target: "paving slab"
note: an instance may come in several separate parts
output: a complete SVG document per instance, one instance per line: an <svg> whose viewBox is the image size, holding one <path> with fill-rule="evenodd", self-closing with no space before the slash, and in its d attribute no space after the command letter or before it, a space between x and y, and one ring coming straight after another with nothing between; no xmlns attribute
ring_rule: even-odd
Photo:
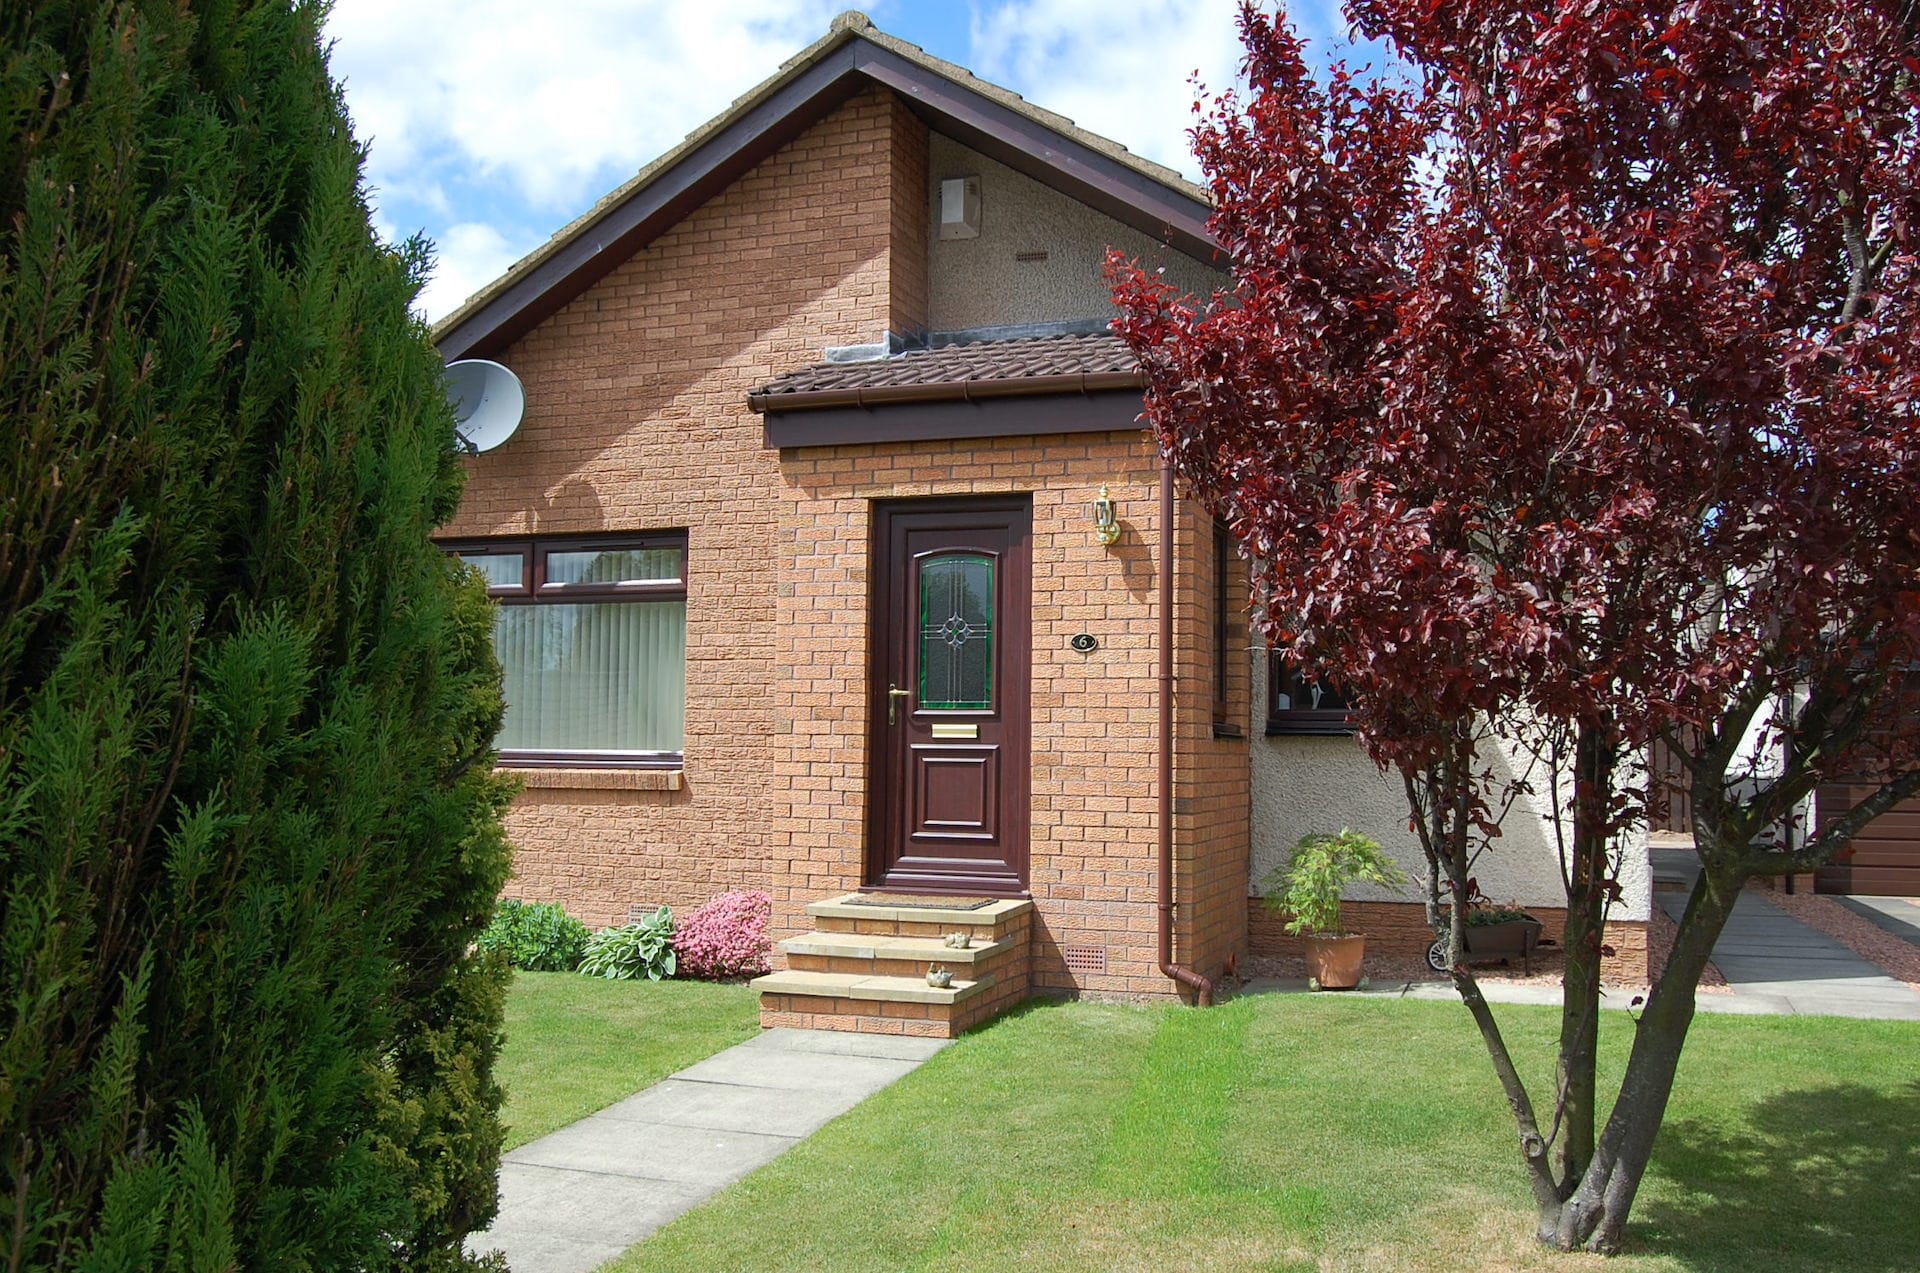
<svg viewBox="0 0 1920 1273"><path fill-rule="evenodd" d="M791 1089L852 1088L865 1093L878 1090L917 1068L918 1061L857 1055L735 1047L705 1060L675 1075L681 1080Z"/></svg>
<svg viewBox="0 0 1920 1273"><path fill-rule="evenodd" d="M1912 943L1920 946L1920 899L1897 897L1859 896L1841 896L1835 898L1841 905L1874 923L1883 929Z"/></svg>
<svg viewBox="0 0 1920 1273"><path fill-rule="evenodd" d="M491 1231L469 1235L467 1246L472 1253L483 1254L497 1250L507 1254L510 1268L516 1270L560 1269L593 1270L619 1256L630 1244L597 1243L542 1230L529 1232Z"/></svg>
<svg viewBox="0 0 1920 1273"><path fill-rule="evenodd" d="M502 1160L500 1213L491 1229L470 1236L467 1247L475 1253L503 1250L516 1273L588 1273L734 1181L776 1157L819 1127L910 1072L946 1046L950 1041L784 1029L764 1032L589 1117L506 1154Z"/></svg>
<svg viewBox="0 0 1920 1273"><path fill-rule="evenodd" d="M636 1243L664 1223L707 1198L712 1190L699 1186L656 1181L642 1193L637 1193L631 1177L531 1164L522 1160L502 1163L501 1183L503 1195L511 1194L517 1205L517 1217L497 1221L490 1233L496 1244L504 1239L548 1235L597 1246L613 1245L617 1250Z"/></svg>
<svg viewBox="0 0 1920 1273"><path fill-rule="evenodd" d="M789 1138L805 1137L847 1109L843 1089L826 1090L758 1088L669 1078L600 1112L606 1119L656 1124L669 1120L683 1127L720 1131L753 1132Z"/></svg>
<svg viewBox="0 0 1920 1273"><path fill-rule="evenodd" d="M914 1061L924 1061L949 1045L949 1040L893 1035L871 1035L840 1031L777 1028L765 1030L739 1047L755 1051L780 1051L859 1056Z"/></svg>
<svg viewBox="0 0 1920 1273"><path fill-rule="evenodd" d="M1756 1011L1920 1021L1920 994L1834 939L1757 896L1743 891L1716 943L1712 960L1728 982L1729 995L1698 995L1697 1004L1705 1011L1743 1011L1723 1006L1729 999L1753 1004ZM1654 849L1653 854L1656 878L1680 882L1689 891L1698 873L1698 860L1690 850ZM1655 891L1655 903L1677 921L1685 912L1688 892L1662 889Z"/></svg>
<svg viewBox="0 0 1920 1273"><path fill-rule="evenodd" d="M773 1159L796 1142L797 1137L712 1129L657 1122L640 1124L624 1119L595 1116L577 1122L515 1151L515 1163L716 1189Z"/></svg>

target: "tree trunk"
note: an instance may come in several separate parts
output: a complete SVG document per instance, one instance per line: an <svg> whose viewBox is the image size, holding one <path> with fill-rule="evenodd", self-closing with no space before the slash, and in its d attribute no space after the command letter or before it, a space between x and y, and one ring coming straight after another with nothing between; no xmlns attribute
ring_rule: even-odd
<svg viewBox="0 0 1920 1273"><path fill-rule="evenodd" d="M1639 1020L1627 1068L1612 1114L1596 1145L1594 1155L1570 1197L1557 1208L1544 1208L1538 1230L1543 1241L1558 1249L1617 1254L1628 1217L1662 1123L1686 1036L1694 1014L1698 981L1746 879L1742 870L1705 864L1690 900L1671 957Z"/></svg>
<svg viewBox="0 0 1920 1273"><path fill-rule="evenodd" d="M1566 924L1563 934L1565 955L1562 1010L1557 1062L1554 1158L1555 1174L1568 1190L1582 1177L1593 1158L1597 1115L1596 1082L1600 979L1608 868L1607 839L1584 813L1611 784L1612 752L1597 730L1583 726L1576 741L1574 807L1576 811Z"/></svg>

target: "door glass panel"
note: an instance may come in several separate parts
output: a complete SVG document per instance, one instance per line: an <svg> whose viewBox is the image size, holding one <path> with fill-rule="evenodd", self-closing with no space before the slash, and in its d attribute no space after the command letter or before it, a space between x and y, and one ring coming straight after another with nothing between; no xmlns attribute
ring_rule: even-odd
<svg viewBox="0 0 1920 1273"><path fill-rule="evenodd" d="M919 708L937 710L986 710L992 705L994 561L980 554L957 554L923 561L920 568L919 657Z"/></svg>

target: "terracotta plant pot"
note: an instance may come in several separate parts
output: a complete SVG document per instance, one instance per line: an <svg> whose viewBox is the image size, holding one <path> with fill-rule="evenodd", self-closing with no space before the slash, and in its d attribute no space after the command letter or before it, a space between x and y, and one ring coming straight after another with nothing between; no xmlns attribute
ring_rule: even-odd
<svg viewBox="0 0 1920 1273"><path fill-rule="evenodd" d="M1342 990L1356 988L1360 982L1366 940L1363 934L1312 934L1302 936L1309 975L1325 990Z"/></svg>

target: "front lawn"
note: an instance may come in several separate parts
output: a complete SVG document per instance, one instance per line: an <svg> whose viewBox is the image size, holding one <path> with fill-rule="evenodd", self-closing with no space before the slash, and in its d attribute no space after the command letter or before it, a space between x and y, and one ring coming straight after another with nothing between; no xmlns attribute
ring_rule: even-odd
<svg viewBox="0 0 1920 1273"><path fill-rule="evenodd" d="M1910 1271L1920 1265L1920 1026L1827 1019L1704 1017L1695 1024L1673 1107L1632 1225L1633 1251L1618 1260L1552 1256L1531 1243L1532 1215L1511 1128L1476 1033L1458 1005L1269 995L1207 1011L1086 1004L1031 1007L971 1036L609 1266L618 1270L1145 1270L1342 1269L1672 1271ZM1553 1013L1503 1008L1518 1054L1543 1071L1551 1066ZM1616 1078L1629 1022L1609 1013L1609 1060Z"/></svg>
<svg viewBox="0 0 1920 1273"><path fill-rule="evenodd" d="M745 986L683 981L611 981L574 974L515 971L506 1002L505 1041L496 1069L507 1095L501 1118L507 1127L505 1146L511 1149L577 1120L758 1032L758 997Z"/></svg>

